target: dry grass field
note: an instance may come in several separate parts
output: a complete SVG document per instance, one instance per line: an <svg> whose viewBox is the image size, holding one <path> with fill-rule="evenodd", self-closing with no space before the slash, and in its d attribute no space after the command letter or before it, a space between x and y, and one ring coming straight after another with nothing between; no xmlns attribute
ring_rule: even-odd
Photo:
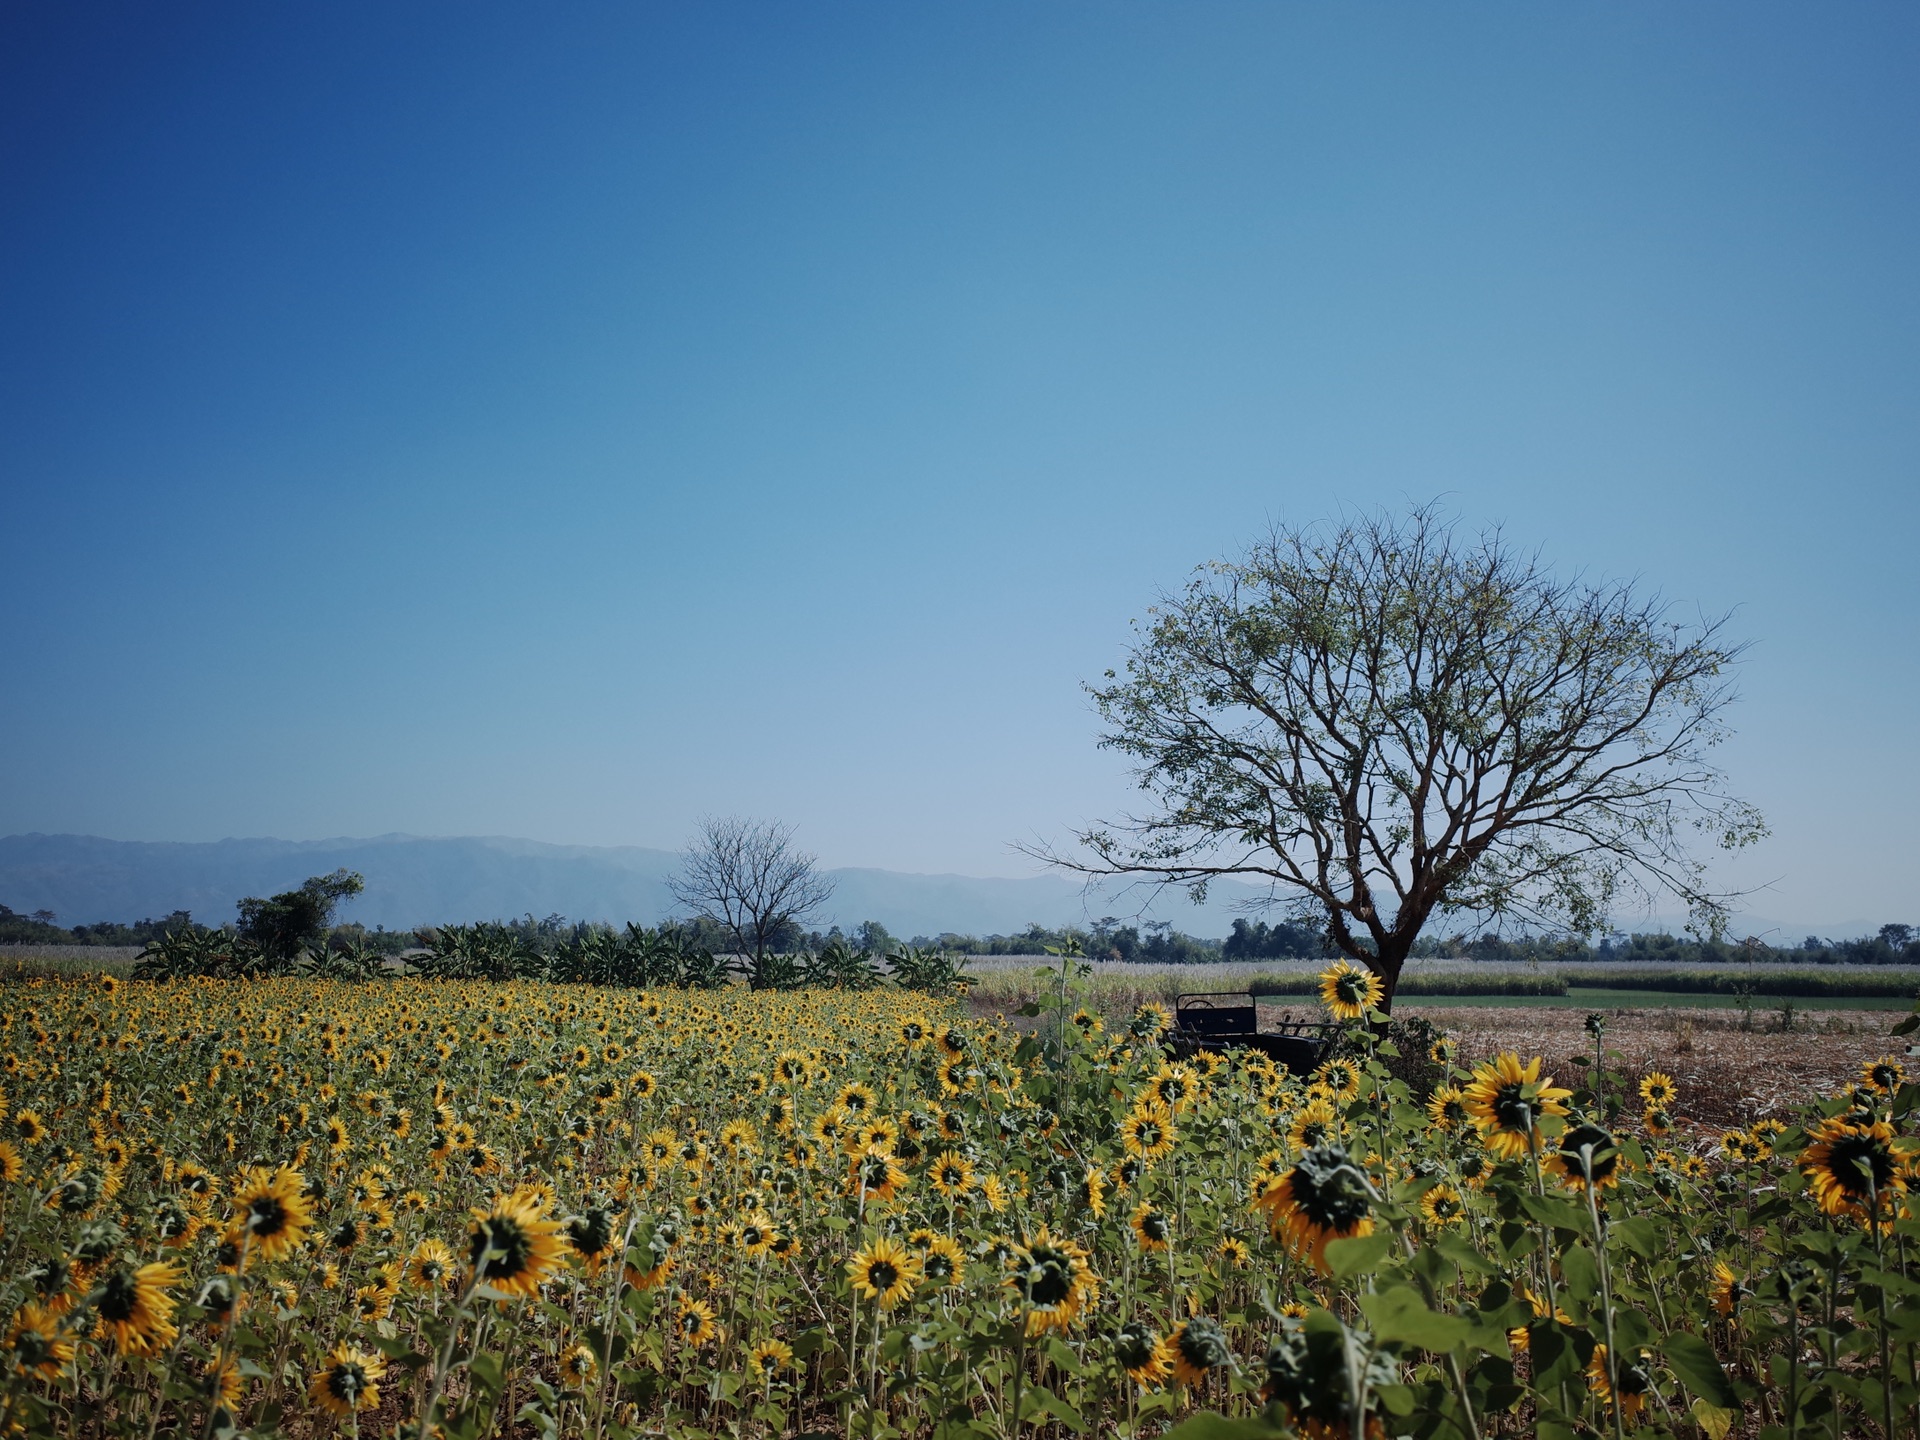
<svg viewBox="0 0 1920 1440"><path fill-rule="evenodd" d="M1792 1031L1779 1032L1775 1015L1755 1012L1748 1030L1737 1011L1661 1007L1606 1013L1606 1044L1625 1058L1615 1062L1635 1077L1656 1069L1667 1073L1681 1086L1683 1121L1715 1130L1789 1113L1815 1094L1830 1093L1857 1080L1862 1062L1905 1048L1889 1033L1902 1014L1883 1010L1817 1010L1799 1016ZM1593 1042L1583 1028L1585 1011L1564 1007L1424 1007L1417 1012L1460 1042L1463 1059L1477 1061L1504 1050L1545 1057L1548 1069L1566 1081L1576 1072L1573 1057L1593 1055Z"/></svg>

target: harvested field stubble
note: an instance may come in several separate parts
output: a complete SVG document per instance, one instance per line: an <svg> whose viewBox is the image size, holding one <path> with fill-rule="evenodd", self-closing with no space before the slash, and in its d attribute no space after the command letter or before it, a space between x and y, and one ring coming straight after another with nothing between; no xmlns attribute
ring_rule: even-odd
<svg viewBox="0 0 1920 1440"><path fill-rule="evenodd" d="M1821 1011L1797 1015L1793 1031L1778 1030L1779 1015L1755 1010L1748 1030L1737 1011L1663 1007L1605 1012L1605 1043L1625 1058L1614 1063L1635 1080L1655 1069L1674 1077L1688 1097L1686 1119L1714 1130L1784 1115L1803 1104L1809 1094L1834 1092L1854 1082L1862 1063L1898 1046L1889 1033L1901 1015L1884 1011ZM1546 1068L1567 1083L1580 1072L1575 1057L1593 1057L1593 1041L1584 1028L1585 1012L1570 1008L1428 1007L1417 1012L1460 1042L1462 1056L1473 1063L1505 1050L1544 1056Z"/></svg>

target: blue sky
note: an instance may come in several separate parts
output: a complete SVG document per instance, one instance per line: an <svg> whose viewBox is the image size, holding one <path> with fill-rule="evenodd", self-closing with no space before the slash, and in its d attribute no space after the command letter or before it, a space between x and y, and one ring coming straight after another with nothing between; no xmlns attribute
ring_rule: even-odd
<svg viewBox="0 0 1920 1440"><path fill-rule="evenodd" d="M1762 913L1814 922L1914 918L1920 413L1920 13L1906 6L945 6L9 6L0 16L0 635L13 679L0 721L0 827L154 839L477 833L676 847L703 812L783 816L831 864L1025 874L1009 841L1058 835L1131 799L1079 686L1116 661L1152 594L1279 521L1434 498L1592 574L1635 574L1753 639L1725 764L1776 833L1726 872Z"/></svg>

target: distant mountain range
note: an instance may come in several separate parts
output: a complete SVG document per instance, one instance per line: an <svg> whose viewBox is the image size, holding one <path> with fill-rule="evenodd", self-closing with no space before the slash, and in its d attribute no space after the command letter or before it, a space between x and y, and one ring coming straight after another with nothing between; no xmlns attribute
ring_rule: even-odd
<svg viewBox="0 0 1920 1440"><path fill-rule="evenodd" d="M234 839L203 843L117 841L88 836L28 834L0 838L0 901L20 913L51 909L62 924L132 921L185 909L206 924L233 920L237 899L295 888L307 877L343 868L362 874L367 890L342 908L339 918L396 930L437 923L562 914L570 919L653 924L676 913L665 881L680 865L678 853L635 847L580 847L494 837L427 838L402 835L314 841ZM1078 880L1059 875L1007 878L912 874L860 867L828 871L836 889L819 922L848 928L873 919L897 935L1014 934L1030 925L1082 924L1109 914L1130 920L1141 907L1141 896L1085 895ZM1163 896L1148 918L1168 919L1180 931L1216 938L1227 933L1238 912L1230 902L1258 894L1249 887L1229 887L1201 908L1176 895Z"/></svg>
<svg viewBox="0 0 1920 1440"><path fill-rule="evenodd" d="M509 838L388 836L310 841L230 839L207 843L117 841L89 836L28 834L0 838L0 902L23 914L50 909L63 924L133 921L185 909L206 924L232 921L238 898L293 889L309 876L344 868L363 874L367 891L344 907L340 918L399 930L426 924L560 914L576 920L655 923L676 911L664 881L680 864L675 852L633 847L562 846ZM1192 906L1181 893L1167 892L1142 914L1145 892L1085 891L1078 881L1063 875L1005 878L915 874L863 868L829 870L836 891L818 923L849 927L874 919L896 935L1013 934L1036 922L1053 928L1110 916L1166 920L1183 933L1219 939L1260 891L1226 882L1215 885L1205 906ZM1809 932L1840 937L1869 933L1879 922L1853 921L1837 926L1803 926L1743 914L1733 934L1763 934L1776 944L1792 944ZM1679 928L1669 919L1642 919L1622 928L1648 930Z"/></svg>

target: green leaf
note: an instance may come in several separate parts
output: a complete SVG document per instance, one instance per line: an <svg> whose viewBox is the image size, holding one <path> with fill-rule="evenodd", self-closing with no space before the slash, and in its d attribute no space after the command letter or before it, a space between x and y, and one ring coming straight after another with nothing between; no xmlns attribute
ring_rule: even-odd
<svg viewBox="0 0 1920 1440"><path fill-rule="evenodd" d="M1739 1409L1739 1401L1715 1353L1705 1340L1690 1332L1680 1331L1668 1336L1661 1347L1664 1356L1676 1375L1700 1398L1721 1409Z"/></svg>
<svg viewBox="0 0 1920 1440"><path fill-rule="evenodd" d="M1480 1254L1478 1250L1465 1239L1450 1233L1442 1233L1430 1242L1431 1246L1466 1273L1488 1275L1495 1273L1497 1267Z"/></svg>
<svg viewBox="0 0 1920 1440"><path fill-rule="evenodd" d="M1519 1208L1530 1218L1538 1223L1562 1230L1584 1232L1589 1229L1590 1222L1584 1207L1562 1199L1523 1194L1518 1197Z"/></svg>
<svg viewBox="0 0 1920 1440"><path fill-rule="evenodd" d="M1615 1221L1610 1227L1608 1233L1619 1240L1631 1253L1647 1259L1656 1258L1662 1251L1659 1229L1651 1219L1642 1215Z"/></svg>
<svg viewBox="0 0 1920 1440"><path fill-rule="evenodd" d="M1430 1310L1420 1295L1410 1287L1400 1286L1359 1297L1359 1303L1380 1340L1397 1341L1440 1353L1449 1353L1468 1343L1495 1353L1506 1353L1506 1337L1495 1328L1483 1326L1460 1316Z"/></svg>
<svg viewBox="0 0 1920 1440"><path fill-rule="evenodd" d="M1075 1433L1084 1433L1086 1427L1083 1419L1068 1401L1050 1390L1042 1389L1035 1392L1041 1406Z"/></svg>
<svg viewBox="0 0 1920 1440"><path fill-rule="evenodd" d="M1551 1320L1539 1320L1528 1326L1529 1350L1533 1365L1535 1390L1544 1395L1561 1384L1578 1380L1592 1355L1593 1339L1583 1331L1571 1329Z"/></svg>
<svg viewBox="0 0 1920 1440"><path fill-rule="evenodd" d="M1724 1409L1711 1405L1703 1399L1696 1399L1691 1409L1691 1414L1709 1440L1725 1440L1740 1412L1733 1409Z"/></svg>
<svg viewBox="0 0 1920 1440"><path fill-rule="evenodd" d="M1383 1408L1392 1414L1403 1416L1413 1414L1417 1398L1412 1387L1396 1383L1380 1384L1374 1392Z"/></svg>
<svg viewBox="0 0 1920 1440"><path fill-rule="evenodd" d="M1066 1373L1077 1376L1081 1373L1081 1363L1070 1347L1056 1336L1049 1336L1045 1348L1048 1356L1056 1366Z"/></svg>
<svg viewBox="0 0 1920 1440"><path fill-rule="evenodd" d="M498 1395L504 1387L504 1368L500 1357L491 1353L482 1353L475 1356L467 1367L477 1383L490 1394Z"/></svg>
<svg viewBox="0 0 1920 1440"><path fill-rule="evenodd" d="M1390 1230L1380 1229L1368 1235L1330 1242L1326 1248L1326 1259L1334 1275L1340 1279L1374 1271L1393 1247L1394 1236Z"/></svg>
<svg viewBox="0 0 1920 1440"><path fill-rule="evenodd" d="M1560 1258L1564 1292L1574 1301L1584 1306L1590 1304L1599 1293L1599 1271L1597 1261L1592 1251L1582 1243L1567 1247Z"/></svg>

